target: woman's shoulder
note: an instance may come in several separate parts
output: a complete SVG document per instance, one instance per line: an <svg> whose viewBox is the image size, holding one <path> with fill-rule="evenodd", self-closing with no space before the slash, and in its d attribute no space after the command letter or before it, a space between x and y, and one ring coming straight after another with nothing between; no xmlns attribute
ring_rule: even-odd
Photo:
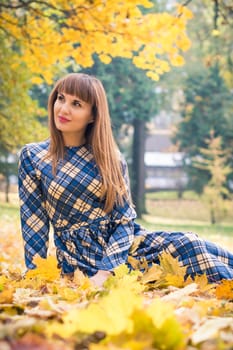
<svg viewBox="0 0 233 350"><path fill-rule="evenodd" d="M50 142L49 139L36 143L29 143L23 146L20 153L21 153L22 157L24 155L26 155L33 158L35 157L39 159L42 157L44 157L48 151Z"/></svg>

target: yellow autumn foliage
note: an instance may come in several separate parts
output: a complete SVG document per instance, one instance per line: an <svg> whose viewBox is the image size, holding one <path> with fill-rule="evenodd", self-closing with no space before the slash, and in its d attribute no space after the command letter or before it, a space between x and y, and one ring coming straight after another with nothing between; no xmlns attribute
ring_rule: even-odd
<svg viewBox="0 0 233 350"><path fill-rule="evenodd" d="M223 280L221 284L219 284L216 288L216 295L218 299L228 299L233 301L233 280Z"/></svg>
<svg viewBox="0 0 233 350"><path fill-rule="evenodd" d="M122 2L118 0L106 1L93 0L89 2L80 0L64 1L49 0L45 2L34 2L13 7L3 6L0 18L0 28L3 28L8 35L9 44L12 49L16 44L18 56L26 64L33 74L44 78L47 82L51 84L57 65L65 65L67 58L73 58L78 65L85 67L91 66L93 62L92 54L97 53L103 63L109 63L113 57L123 57L132 58L135 65L146 70L148 75L153 79L157 80L159 76L169 69L170 65L180 65L184 63L181 53L190 47L190 41L186 34L186 24L192 17L192 13L184 6L180 5L171 13L156 13L153 9L153 2L148 0ZM147 13L143 13L143 8L150 9Z"/></svg>
<svg viewBox="0 0 233 350"><path fill-rule="evenodd" d="M210 343L217 349L220 341L224 350L231 348L232 340L232 281L222 281L220 285L209 284L205 275L197 277L193 280L184 281L185 267L179 266L179 262L167 253L163 254L160 260L160 265L149 266L142 262L146 272L130 271L126 265L122 265L115 269L115 275L108 278L103 287L98 289L92 285L91 280L78 270L74 274L73 278L61 278L54 255L42 260L38 255L34 261L37 265L37 269L30 271L26 277L19 273L18 264L14 265L16 255L11 247L19 248L15 246L15 235L8 234L9 243L5 245L5 237L0 238L0 245L5 250L0 262L4 264L4 272L0 270L0 304L1 314L0 335L0 347L9 348L10 344L14 344L15 348L24 349L37 347L36 337L40 338L40 347L46 349L57 350L61 347L68 350L88 348L94 350L123 349L138 350L153 349L166 350L203 349ZM141 240L136 240L131 250L132 258L136 248ZM172 275L179 282L177 286L171 285ZM147 286L155 279L158 287L154 284L148 291Z"/></svg>
<svg viewBox="0 0 233 350"><path fill-rule="evenodd" d="M57 264L57 260L55 256L48 256L47 259L43 259L39 256L38 255L33 259L33 263L38 267L36 269L30 270L26 273L26 279L38 278L41 280L50 281L54 281L60 278L60 269L58 269Z"/></svg>

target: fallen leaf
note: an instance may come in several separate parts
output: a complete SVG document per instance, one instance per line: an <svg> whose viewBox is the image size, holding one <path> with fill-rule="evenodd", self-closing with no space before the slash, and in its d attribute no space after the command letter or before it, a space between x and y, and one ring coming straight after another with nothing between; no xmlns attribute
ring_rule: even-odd
<svg viewBox="0 0 233 350"><path fill-rule="evenodd" d="M11 322L4 324L0 324L0 338L11 337L16 335L19 329L20 330L28 330L32 327L38 322L36 319L32 318L20 318L15 321L14 320Z"/></svg>
<svg viewBox="0 0 233 350"><path fill-rule="evenodd" d="M163 272L163 270L161 266L157 264L152 264L152 265L148 270L148 271L144 273L141 279L141 282L145 284L156 281L160 279Z"/></svg>
<svg viewBox="0 0 233 350"><path fill-rule="evenodd" d="M233 300L233 280L223 280L222 279L221 284L217 285L216 290L216 295L218 299L228 299Z"/></svg>
<svg viewBox="0 0 233 350"><path fill-rule="evenodd" d="M192 281L193 284L193 282L197 284L198 288L198 290L197 295L201 296L201 293L205 294L209 296L212 295L214 296L216 286L217 285L213 283L209 283L208 279L205 273L201 275L196 275ZM188 282L188 279L185 281Z"/></svg>
<svg viewBox="0 0 233 350"><path fill-rule="evenodd" d="M58 269L57 264L57 260L55 256L48 256L46 260L42 258L38 255L37 254L33 260L33 262L37 267L36 269L30 270L26 273L26 279L36 278L37 277L42 280L54 282L56 280L60 278L60 269Z"/></svg>
<svg viewBox="0 0 233 350"><path fill-rule="evenodd" d="M11 350L71 350L71 348L64 344L53 343L48 341L43 337L36 334L30 333L29 333L25 335L20 339L16 340L11 343Z"/></svg>
<svg viewBox="0 0 233 350"><path fill-rule="evenodd" d="M173 258L171 254L166 252L163 252L160 257L159 260L160 260L160 264L163 270L165 276L162 276L166 279L167 285L172 285L177 287L181 287L184 286L185 282L184 277L185 277L187 268L185 266L181 266L178 260L178 258Z"/></svg>
<svg viewBox="0 0 233 350"><path fill-rule="evenodd" d="M127 260L130 265L131 265L133 269L138 270L136 269L140 269L140 261L137 259L129 255L128 258L128 260Z"/></svg>
<svg viewBox="0 0 233 350"><path fill-rule="evenodd" d="M222 330L228 327L230 327L233 331L233 317L217 317L219 318L208 319L199 327L197 331L194 332L191 337L192 342L194 345L218 336L220 330Z"/></svg>
<svg viewBox="0 0 233 350"><path fill-rule="evenodd" d="M131 246L129 251L129 255L132 255L133 256L136 252L141 243L141 241L142 243L145 237L142 235L137 236L135 237L133 242Z"/></svg>
<svg viewBox="0 0 233 350"><path fill-rule="evenodd" d="M187 285L183 288L179 289L178 290L168 294L162 297L161 298L162 301L177 301L178 303L182 302L183 298L190 295L191 294L197 291L197 284L195 283Z"/></svg>
<svg viewBox="0 0 233 350"><path fill-rule="evenodd" d="M13 299L14 291L14 289L8 285L7 288L6 286L2 292L0 292L0 304L11 303L12 303Z"/></svg>

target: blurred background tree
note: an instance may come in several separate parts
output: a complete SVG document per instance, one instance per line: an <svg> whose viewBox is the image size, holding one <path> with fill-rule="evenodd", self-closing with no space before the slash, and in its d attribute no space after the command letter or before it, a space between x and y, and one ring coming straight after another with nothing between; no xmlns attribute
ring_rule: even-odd
<svg viewBox="0 0 233 350"><path fill-rule="evenodd" d="M183 67L173 69L172 71L161 78L161 87L164 87L164 100L168 114L173 107L169 101L176 91L180 91L182 96L178 104L177 111L180 116L173 124L173 141L176 145L178 150L184 153L184 166L189 178L188 188L200 194L211 177L207 170L194 167L191 161L192 158L200 153L200 148L208 148L208 144L204 141L210 137L210 130L214 128L216 137L221 135L223 148L228 150L228 163L231 169L226 179L226 184L229 189L233 181L233 94L232 90L233 86L233 52L232 48L233 32L231 29L233 25L233 5L228 1L196 1L189 1L188 6L194 16L187 26L187 31L192 42L191 48L184 55L186 63Z"/></svg>
<svg viewBox="0 0 233 350"><path fill-rule="evenodd" d="M9 48L9 39L7 40L0 31L1 49L0 69L1 73L0 82L0 121L1 125L0 132L0 137L1 149L14 153L15 153L22 144L26 142L30 142L45 137L46 133L45 129L42 123L43 119L46 114L45 110L39 107L37 99L34 100L30 94L30 89L32 86L30 73L24 63L18 62L19 58L16 52L12 52ZM17 65L17 70L11 70L11 65Z"/></svg>
<svg viewBox="0 0 233 350"><path fill-rule="evenodd" d="M184 99L183 107L181 104L181 120L177 126L177 130L175 135L174 140L178 144L179 150L183 151L185 155L184 160L184 165L188 175L189 181L189 188L201 194L204 186L209 182L209 173L204 169L197 168L192 164L191 159L200 154L200 148L208 148L208 142L205 141L210 138L210 130L214 128L216 136L221 136L224 148L232 149L228 159L229 162L233 155L232 141L233 143L233 133L231 117L233 104L231 91L227 88L225 83L220 74L219 66L217 63L210 67L201 69L193 74L189 74L183 87Z"/></svg>
<svg viewBox="0 0 233 350"><path fill-rule="evenodd" d="M215 224L221 222L228 213L230 209L229 201L232 197L226 185L227 176L232 170L228 162L229 155L227 151L222 146L222 140L221 136L215 136L214 128L213 130L212 128L209 138L204 141L208 144L206 148L200 148L199 156L193 157L193 164L196 168L201 169L207 171L209 175L209 179L203 190L202 198L209 208L211 224Z"/></svg>

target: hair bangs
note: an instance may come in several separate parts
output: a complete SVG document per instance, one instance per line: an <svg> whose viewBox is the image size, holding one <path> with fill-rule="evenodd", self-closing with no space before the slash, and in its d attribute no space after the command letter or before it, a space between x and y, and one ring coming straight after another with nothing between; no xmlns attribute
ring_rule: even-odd
<svg viewBox="0 0 233 350"><path fill-rule="evenodd" d="M78 97L83 101L92 105L92 106L95 105L95 99L96 101L95 92L93 88L93 85L89 76L85 74L75 73L73 73L68 75L57 83L57 91L60 93L64 92L64 93Z"/></svg>

